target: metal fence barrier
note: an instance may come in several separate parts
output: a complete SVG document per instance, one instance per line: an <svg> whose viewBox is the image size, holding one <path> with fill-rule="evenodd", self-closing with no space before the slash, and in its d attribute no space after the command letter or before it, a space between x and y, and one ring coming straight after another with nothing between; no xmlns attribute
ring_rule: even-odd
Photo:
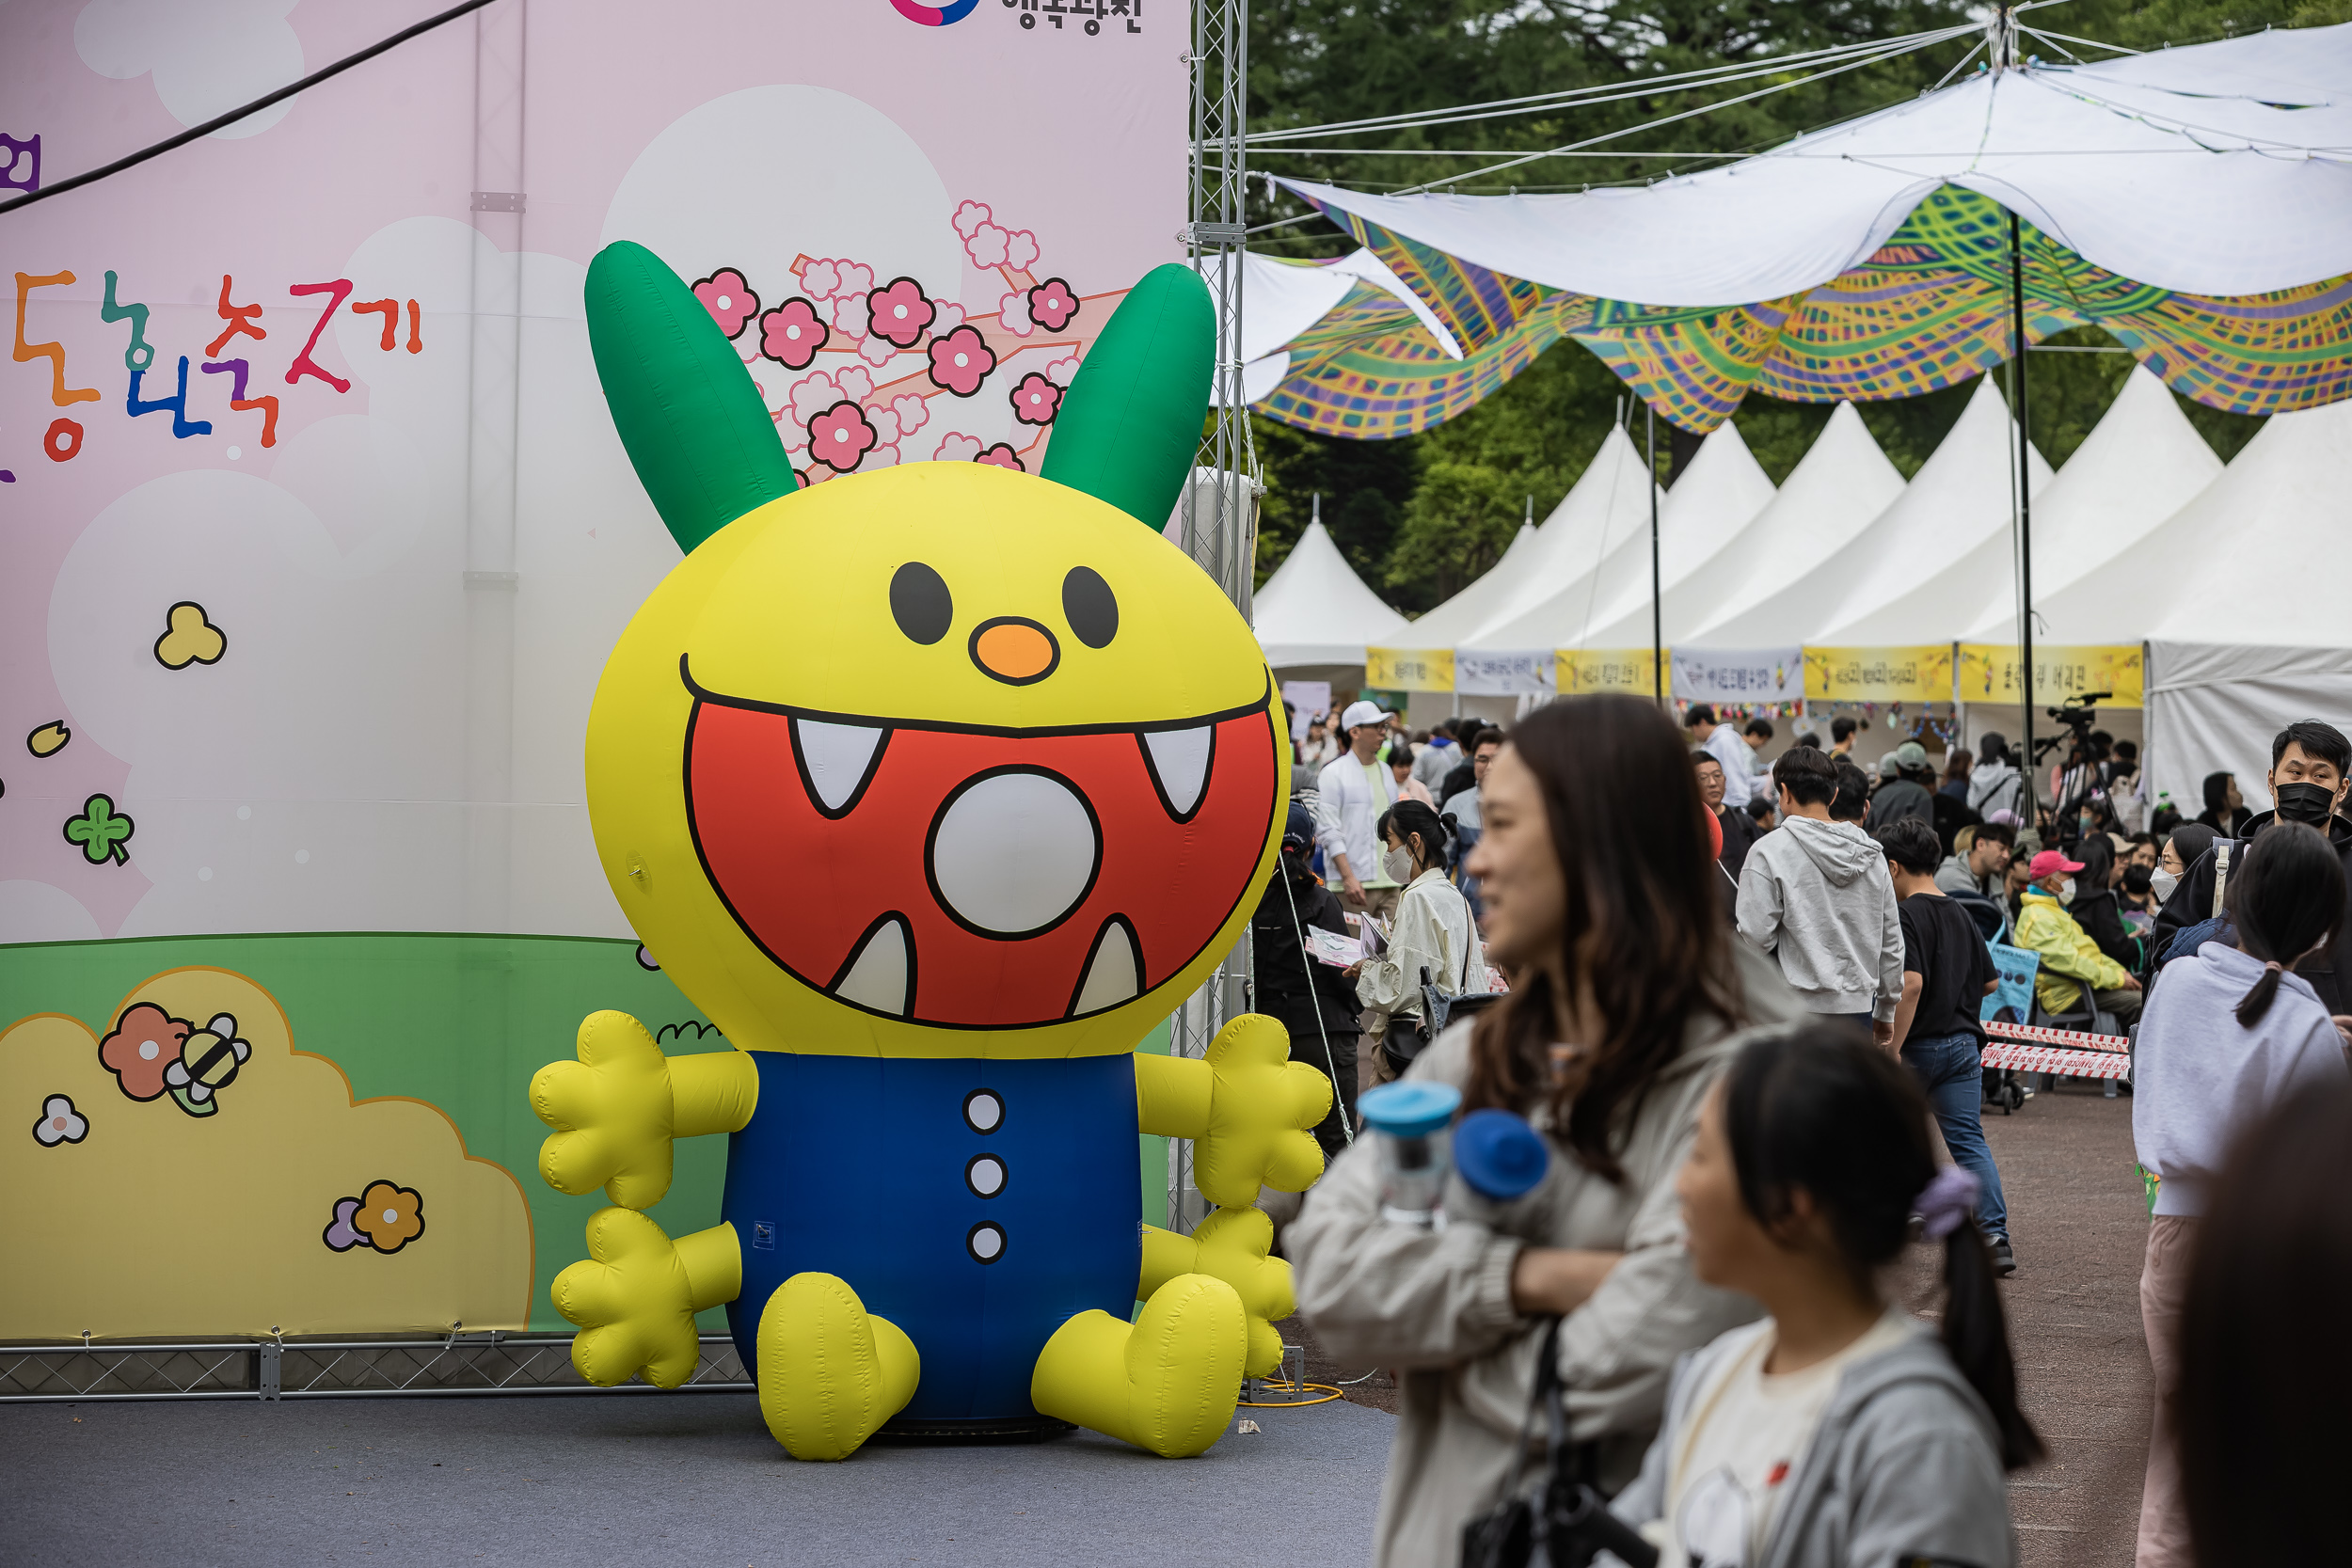
<svg viewBox="0 0 2352 1568"><path fill-rule="evenodd" d="M327 1397L668 1392L636 1380L609 1389L586 1382L570 1363L570 1337L491 1333L437 1338L255 1339L174 1343L75 1342L0 1346L0 1403L154 1400L272 1400ZM730 1338L703 1337L699 1365L678 1392L748 1392L754 1390Z"/></svg>

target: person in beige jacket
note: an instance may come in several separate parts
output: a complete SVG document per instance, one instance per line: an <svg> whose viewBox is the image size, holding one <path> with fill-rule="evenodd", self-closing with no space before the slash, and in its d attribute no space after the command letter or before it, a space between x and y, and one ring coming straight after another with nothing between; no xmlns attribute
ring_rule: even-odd
<svg viewBox="0 0 2352 1568"><path fill-rule="evenodd" d="M1382 1220L1377 1152L1360 1139L1311 1192L1287 1239L1300 1311L1333 1357L1399 1372L1400 1416L1376 1525L1375 1561L1386 1568L1454 1563L1464 1524L1502 1499L1525 1424L1546 1316L1565 1313L1558 1355L1573 1438L1590 1445L1605 1491L1630 1481L1661 1420L1668 1374L1676 1358L1759 1314L1754 1302L1700 1285L1686 1261L1674 1180L1693 1139L1705 1093L1752 1031L1806 1016L1769 962L1726 927L1712 883L1712 852L1692 772L1673 724L1638 698L1600 696L1557 702L1530 715L1491 767L1483 795L1486 829L1471 866L1486 890L1487 952L1515 980L1506 1003L1448 1031L1415 1062L1411 1074L1457 1085L1468 1108L1495 1104L1525 1114L1551 1141L1553 1161L1543 1185L1512 1204L1491 1207L1451 1180L1445 1228L1429 1232Z"/></svg>

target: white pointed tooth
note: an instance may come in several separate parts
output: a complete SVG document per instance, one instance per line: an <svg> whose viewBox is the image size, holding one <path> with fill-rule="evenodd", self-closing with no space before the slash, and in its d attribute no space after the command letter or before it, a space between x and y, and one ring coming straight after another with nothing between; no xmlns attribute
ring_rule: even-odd
<svg viewBox="0 0 2352 1568"><path fill-rule="evenodd" d="M1182 730L1143 732L1141 737L1168 802L1178 816L1189 814L1199 803L1206 783L1213 748L1214 726L1200 725Z"/></svg>
<svg viewBox="0 0 2352 1568"><path fill-rule="evenodd" d="M1132 937L1124 925L1114 920L1106 926L1097 942L1096 949L1071 1009L1071 1016L1082 1016L1118 1006L1139 995L1140 966Z"/></svg>
<svg viewBox="0 0 2352 1568"><path fill-rule="evenodd" d="M872 931L850 961L834 991L839 998L876 1011L905 1017L911 1010L913 962L910 936L904 920L894 917Z"/></svg>
<svg viewBox="0 0 2352 1568"><path fill-rule="evenodd" d="M882 727L795 719L794 723L798 752L811 791L825 812L839 812L856 794L871 769L887 730Z"/></svg>

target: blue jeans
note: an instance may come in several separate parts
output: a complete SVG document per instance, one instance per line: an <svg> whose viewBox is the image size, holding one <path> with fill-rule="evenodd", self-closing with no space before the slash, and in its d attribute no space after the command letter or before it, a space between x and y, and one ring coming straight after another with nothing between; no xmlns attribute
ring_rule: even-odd
<svg viewBox="0 0 2352 1568"><path fill-rule="evenodd" d="M1979 1184L1978 1211L1979 1225L1989 1241L2007 1237L2007 1215L2000 1177L1984 1136L1980 1117L1982 1096L1979 1044L1973 1035L1958 1034L1910 1039L1900 1053L1925 1089L1946 1143L1956 1163L1976 1177Z"/></svg>

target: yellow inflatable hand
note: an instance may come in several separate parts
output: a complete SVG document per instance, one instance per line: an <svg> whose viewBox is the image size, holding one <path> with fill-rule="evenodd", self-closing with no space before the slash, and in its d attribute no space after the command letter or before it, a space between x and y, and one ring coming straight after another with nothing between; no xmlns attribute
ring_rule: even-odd
<svg viewBox="0 0 2352 1568"><path fill-rule="evenodd" d="M726 1224L672 1241L650 1217L617 1207L600 1210L585 1227L591 1259L570 1264L551 1282L551 1299L559 1313L583 1330L573 1338L572 1360L584 1378L600 1386L614 1386L642 1371L647 1382L665 1388L675 1388L693 1373L700 1355L694 1315L704 1308L732 1301L740 1291L740 1258L732 1226Z"/></svg>
<svg viewBox="0 0 2352 1568"><path fill-rule="evenodd" d="M1272 1323L1296 1310L1290 1264L1269 1255L1274 1237L1272 1219L1261 1209L1248 1207L1215 1211L1189 1237L1150 1226L1143 1227L1143 1265L1136 1298L1147 1300L1167 1281L1192 1272L1208 1275L1233 1287L1248 1318L1248 1351L1243 1371L1249 1377L1274 1376L1281 1368L1282 1342Z"/></svg>
<svg viewBox="0 0 2352 1568"><path fill-rule="evenodd" d="M607 1010L587 1017L578 1034L578 1061L558 1061L541 1069L531 1083L533 1113L557 1132L543 1142L538 1166L544 1179L558 1191L580 1196L602 1185L611 1201L628 1209L646 1209L664 1197L672 1179L674 1138L740 1130L757 1101L757 1069L738 1051L666 1057L644 1026L627 1013Z"/></svg>
<svg viewBox="0 0 2352 1568"><path fill-rule="evenodd" d="M1212 1040L1201 1062L1140 1053L1136 1056L1139 1127L1144 1132L1195 1139L1195 1185L1214 1205L1239 1209L1254 1202L1263 1183L1286 1192L1304 1192L1323 1172L1323 1152L1309 1133L1330 1111L1330 1080L1311 1065L1290 1061L1287 1031L1277 1020L1254 1013L1234 1019Z"/></svg>

